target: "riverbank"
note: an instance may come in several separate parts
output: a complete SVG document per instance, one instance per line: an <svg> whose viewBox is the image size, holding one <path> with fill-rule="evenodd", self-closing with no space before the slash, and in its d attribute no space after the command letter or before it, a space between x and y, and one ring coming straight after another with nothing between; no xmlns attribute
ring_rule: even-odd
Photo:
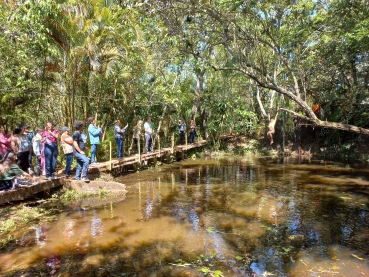
<svg viewBox="0 0 369 277"><path fill-rule="evenodd" d="M221 142L218 150L224 151L230 153L238 154L242 155L247 153L264 156L277 156L281 157L286 156L291 156L296 157L301 156L319 159L350 161L369 162L369 146L368 142L362 139L360 140L355 140L347 141L339 145L339 144L324 145L318 146L316 142L312 141L304 141L301 145L300 150L297 144L291 141L286 141L284 148L281 141L276 139L274 145L269 145L267 140L261 136L257 138L253 138L243 135L235 135L226 135L221 137Z"/></svg>

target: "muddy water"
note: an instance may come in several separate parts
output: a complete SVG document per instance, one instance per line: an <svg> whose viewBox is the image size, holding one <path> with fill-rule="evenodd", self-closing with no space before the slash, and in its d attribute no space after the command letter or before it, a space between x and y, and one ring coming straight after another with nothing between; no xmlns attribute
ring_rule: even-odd
<svg viewBox="0 0 369 277"><path fill-rule="evenodd" d="M369 276L369 196L369 168L356 165L346 165L321 161L298 161L290 159L241 158L231 159L190 160L120 177L120 182L127 184L129 192L126 196L93 208L82 206L63 214L53 223L41 226L30 226L27 234L18 241L16 246L5 253L0 253L0 276Z"/></svg>

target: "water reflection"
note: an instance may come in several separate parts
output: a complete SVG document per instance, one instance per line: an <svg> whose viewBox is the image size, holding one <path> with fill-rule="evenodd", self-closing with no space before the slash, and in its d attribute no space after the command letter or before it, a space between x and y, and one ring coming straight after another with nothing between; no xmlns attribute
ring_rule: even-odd
<svg viewBox="0 0 369 277"><path fill-rule="evenodd" d="M93 214L91 221L91 235L92 237L96 237L103 234L103 229L101 217L100 219L97 215L96 209L95 211L94 209Z"/></svg>
<svg viewBox="0 0 369 277"><path fill-rule="evenodd" d="M190 161L164 166L158 171L146 171L122 177L121 181L127 185L129 193L126 197L90 210L79 208L59 216L58 220L47 225L34 227L31 234L28 230L19 230L18 244L9 251L0 254L1 264L0 274L6 276L16 276L24 272L32 274L41 272L45 275L81 276L203 276L201 269L207 269L210 273L219 270L226 276L369 276L368 262L369 247L367 243L369 236L369 223L367 186L369 178L369 170L356 165L343 165L321 161L281 160L244 158L246 159L231 159Z"/></svg>
<svg viewBox="0 0 369 277"><path fill-rule="evenodd" d="M63 237L67 239L71 239L75 234L74 227L75 229L75 220L71 219L66 219L65 222L65 226L63 230Z"/></svg>

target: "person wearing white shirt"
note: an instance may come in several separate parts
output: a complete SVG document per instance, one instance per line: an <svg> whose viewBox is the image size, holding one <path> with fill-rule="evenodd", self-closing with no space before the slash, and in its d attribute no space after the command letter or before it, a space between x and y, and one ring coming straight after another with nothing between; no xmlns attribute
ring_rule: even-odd
<svg viewBox="0 0 369 277"><path fill-rule="evenodd" d="M186 127L186 123L180 120L179 119L178 125L179 131L180 143L182 146L185 142L185 135Z"/></svg>
<svg viewBox="0 0 369 277"><path fill-rule="evenodd" d="M154 134L153 129L151 123L151 118L149 117L147 117L147 121L144 123L145 137L145 147L146 153L153 152L152 138L153 132Z"/></svg>

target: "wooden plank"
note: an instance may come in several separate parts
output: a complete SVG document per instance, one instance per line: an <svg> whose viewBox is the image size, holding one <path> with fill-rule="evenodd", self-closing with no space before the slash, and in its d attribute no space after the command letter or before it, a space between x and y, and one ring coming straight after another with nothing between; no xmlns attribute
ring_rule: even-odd
<svg viewBox="0 0 369 277"><path fill-rule="evenodd" d="M28 186L27 187L23 186L22 187L15 190L9 191L4 191L0 192L0 204L7 203L12 201L16 201L23 200L37 193L53 188L60 186L61 186L60 180L56 179L57 180L50 180L52 181L44 180L43 180L37 184Z"/></svg>

